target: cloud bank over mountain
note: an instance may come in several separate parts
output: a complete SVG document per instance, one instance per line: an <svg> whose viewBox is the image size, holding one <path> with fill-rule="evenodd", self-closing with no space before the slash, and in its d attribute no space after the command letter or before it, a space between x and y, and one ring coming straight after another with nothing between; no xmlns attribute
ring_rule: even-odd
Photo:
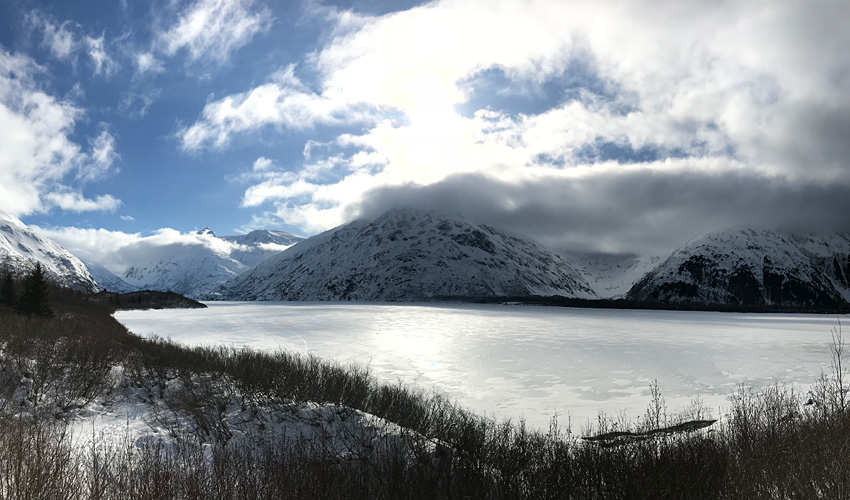
<svg viewBox="0 0 850 500"><path fill-rule="evenodd" d="M0 15L19 21L0 37L0 129L12 131L0 139L0 208L38 225L85 231L93 249L112 244L115 232L160 239L159 227L187 234L203 217L243 231L269 226L309 235L399 204L455 211L482 222L498 222L554 247L605 251L641 251L654 247L672 248L697 234L738 226L784 226L843 231L850 180L850 107L845 93L850 84L849 2L662 2L634 0L624 2L439 0L424 3L355 1L344 3L183 0L117 4L108 9L15 5L0 6Z"/></svg>
<svg viewBox="0 0 850 500"><path fill-rule="evenodd" d="M312 89L300 82L291 66L286 75L246 92L208 103L198 121L180 132L184 149L221 148L254 128L272 126L288 129L333 122L366 123L360 133L342 133L321 146L328 152L318 156L308 143L302 167L268 172L246 190L243 205L274 208L273 215L317 231L361 215L374 215L400 203L427 208L445 207L486 221L503 220L552 244L604 250L626 250L655 245L673 246L694 235L736 225L822 226L831 230L845 230L846 196L850 191L849 107L841 95L850 81L850 63L839 47L850 40L839 24L849 17L844 3L678 3L674 6L656 3L442 2L375 17L332 10L337 30L306 64L317 73ZM474 108L497 81L516 106ZM522 106L549 92L540 110L524 111ZM380 118L369 124L362 110L370 110Z"/></svg>

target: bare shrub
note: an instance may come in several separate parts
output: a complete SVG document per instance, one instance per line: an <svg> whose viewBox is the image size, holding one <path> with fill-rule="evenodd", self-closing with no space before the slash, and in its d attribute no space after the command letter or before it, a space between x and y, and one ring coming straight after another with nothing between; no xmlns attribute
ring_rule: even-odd
<svg viewBox="0 0 850 500"><path fill-rule="evenodd" d="M43 499L48 500L76 499L84 496L80 485L80 476L77 461L64 427L50 425L44 422L30 422L19 419L11 420L3 418L0 422L0 499Z"/></svg>

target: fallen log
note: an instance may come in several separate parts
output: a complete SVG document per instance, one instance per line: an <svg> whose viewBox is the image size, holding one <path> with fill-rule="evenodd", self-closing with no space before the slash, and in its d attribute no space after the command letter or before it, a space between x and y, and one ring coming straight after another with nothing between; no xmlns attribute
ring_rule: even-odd
<svg viewBox="0 0 850 500"><path fill-rule="evenodd" d="M624 444L646 440L658 435L668 435L693 432L713 425L718 420L693 420L671 426L649 430L644 432L616 431L592 436L582 437L584 441L596 443L606 447L623 445Z"/></svg>

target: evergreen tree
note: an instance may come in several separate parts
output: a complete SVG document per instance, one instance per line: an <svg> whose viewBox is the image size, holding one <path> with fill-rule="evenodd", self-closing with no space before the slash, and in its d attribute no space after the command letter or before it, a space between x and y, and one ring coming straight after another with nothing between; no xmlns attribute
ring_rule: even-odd
<svg viewBox="0 0 850 500"><path fill-rule="evenodd" d="M0 283L0 304L6 305L13 308L15 304L15 285L14 278L10 270L7 269L4 275L2 283Z"/></svg>
<svg viewBox="0 0 850 500"><path fill-rule="evenodd" d="M22 314L43 316L47 317L52 316L53 313L49 303L49 286L40 263L37 263L34 269L25 277L23 291L19 300L19 309Z"/></svg>

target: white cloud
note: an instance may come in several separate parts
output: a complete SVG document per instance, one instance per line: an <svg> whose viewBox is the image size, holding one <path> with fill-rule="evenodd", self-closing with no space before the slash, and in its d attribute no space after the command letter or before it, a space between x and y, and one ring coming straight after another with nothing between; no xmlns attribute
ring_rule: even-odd
<svg viewBox="0 0 850 500"><path fill-rule="evenodd" d="M268 126L300 130L328 125L357 125L327 144L308 139L300 171L259 175L243 196L243 206L274 205L260 219L275 216L309 230L326 229L358 212L366 193L389 187L435 185L458 174L480 175L510 185L542 185L562 179L565 173L588 181L632 173L637 161L648 175L678 169L695 174L744 172L794 182L840 183L850 180L850 111L845 92L850 86L850 62L843 47L850 46L850 31L844 28L850 12L849 2L586 2L445 0L378 17L367 17L321 8L316 13L337 20L326 44L309 57L304 68L319 75L315 90L302 85L292 65L257 87L210 102L195 123L178 132L184 151L226 147L235 135L251 133ZM477 110L472 116L460 116L454 105L469 103L484 87L493 71L512 88L549 95L548 109L522 114L499 108ZM574 77L592 82L558 97L544 86L566 84Z"/></svg>
<svg viewBox="0 0 850 500"><path fill-rule="evenodd" d="M158 43L165 54L173 57L179 50L185 50L190 61L205 59L221 62L228 60L232 53L247 44L258 34L269 30L273 21L270 11L263 5L255 6L253 0L198 0L181 12L176 22L168 29L158 35Z"/></svg>
<svg viewBox="0 0 850 500"><path fill-rule="evenodd" d="M0 128L3 132L0 136L0 209L17 216L46 211L54 206L74 211L89 210L114 210L119 201L108 195L98 196L94 200L86 199L78 192L65 185L65 179L76 169L80 169L88 164L96 166L99 160L82 151L81 146L70 139L76 122L84 112L72 103L58 99L40 90L35 79L44 76L45 71L26 56L11 54L0 48ZM100 159L109 159L108 154Z"/></svg>
<svg viewBox="0 0 850 500"><path fill-rule="evenodd" d="M258 243L257 246L265 252L270 253L277 253L282 252L291 247L293 245L286 245L271 242L267 243Z"/></svg>
<svg viewBox="0 0 850 500"><path fill-rule="evenodd" d="M243 233L248 233L255 230L262 229L267 229L271 227L277 227L281 221L273 214L259 214L255 213L251 215L249 222L237 228L236 231Z"/></svg>
<svg viewBox="0 0 850 500"><path fill-rule="evenodd" d="M118 231L112 231L104 229L89 229L70 227L51 228L37 228L40 233L60 243L73 254L86 261L99 263L114 273L122 272L130 264L118 253L142 239L139 233L130 234Z"/></svg>
<svg viewBox="0 0 850 500"><path fill-rule="evenodd" d="M151 52L144 52L135 54L135 59L137 71L138 74L152 73L154 74L163 72L164 68L161 61L159 61Z"/></svg>
<svg viewBox="0 0 850 500"><path fill-rule="evenodd" d="M271 82L259 86L247 92L230 96L207 104L202 111L202 118L191 126L180 130L177 134L185 151L193 151L206 147L222 148L229 143L232 135L256 130L268 126L277 126L295 129L308 129L320 124L327 125L372 120L371 114L361 109L328 99L310 91L294 74L294 65L272 75Z"/></svg>
<svg viewBox="0 0 850 500"><path fill-rule="evenodd" d="M119 156L115 148L115 137L104 127L99 135L90 142L91 147L90 160L82 164L78 173L78 178L84 181L90 181L102 179L110 173L112 166Z"/></svg>
<svg viewBox="0 0 850 500"><path fill-rule="evenodd" d="M205 247L220 255L225 256L244 248L238 244L207 235L200 235L194 232L185 233L169 228L163 228L156 231L151 235L144 236L140 233L128 233L103 229L97 229L70 227L39 228L40 232L57 241L84 261L95 262L102 265L114 273L120 275L130 266L172 258L191 253L200 246Z"/></svg>
<svg viewBox="0 0 850 500"><path fill-rule="evenodd" d="M252 170L255 172L260 172L265 171L272 167L273 163L270 159L264 157L260 157L253 163Z"/></svg>
<svg viewBox="0 0 850 500"><path fill-rule="evenodd" d="M33 76L42 70L25 56L12 55L0 49L0 128L4 131L0 136L0 199L1 209L16 215L31 213L42 209L40 195L45 188L61 180L74 166L80 155L80 148L68 138L81 111L70 103L60 101L34 88Z"/></svg>
<svg viewBox="0 0 850 500"><path fill-rule="evenodd" d="M135 221L135 218L129 215L122 215L121 214L120 219L124 221L131 222Z"/></svg>
<svg viewBox="0 0 850 500"><path fill-rule="evenodd" d="M402 12L363 21L362 26L332 40L315 58L316 67L324 74L323 95L352 102L365 102L390 106L413 113L467 101L466 92L458 85L459 81L488 68L501 68L515 78L542 81L563 71L574 50L574 26L576 14L581 8L574 4L565 2L497 2L476 0L436 2Z"/></svg>
<svg viewBox="0 0 850 500"><path fill-rule="evenodd" d="M83 29L70 21L61 22L35 8L29 12L25 17L27 28L41 33L42 38L41 45L49 50L52 56L59 60L76 63L78 52L82 50L90 57L93 66L95 75L109 76L115 72L118 66L115 60L107 53L104 34L97 38L83 33Z"/></svg>
<svg viewBox="0 0 850 500"><path fill-rule="evenodd" d="M47 202L63 210L74 212L99 211L114 212L121 205L121 201L110 195L100 195L93 199L85 198L81 193L70 191L55 191L48 193L44 196Z"/></svg>
<svg viewBox="0 0 850 500"><path fill-rule="evenodd" d="M88 54L94 65L94 72L96 76L102 74L108 77L116 71L117 65L113 58L108 55L105 48L104 35L98 38L94 38L90 36L84 36L85 43Z"/></svg>
<svg viewBox="0 0 850 500"><path fill-rule="evenodd" d="M43 39L42 44L49 49L54 57L61 60L70 60L79 47L79 45L73 33L67 29L69 22L65 22L60 24L55 24L46 18L42 17L36 12L30 13L30 22L41 29L43 34Z"/></svg>

